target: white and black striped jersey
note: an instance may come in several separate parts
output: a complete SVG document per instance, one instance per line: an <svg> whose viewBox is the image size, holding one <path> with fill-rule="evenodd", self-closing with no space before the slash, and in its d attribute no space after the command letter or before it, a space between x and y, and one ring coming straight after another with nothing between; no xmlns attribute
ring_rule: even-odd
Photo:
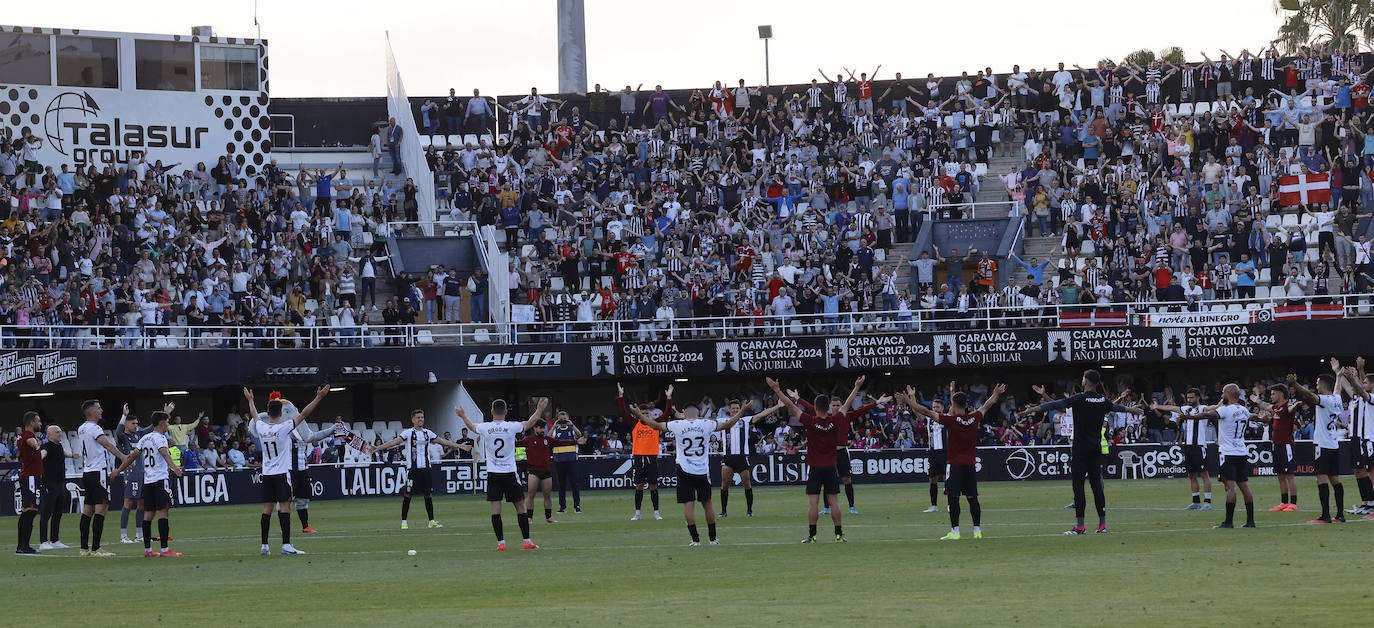
<svg viewBox="0 0 1374 628"><path fill-rule="evenodd" d="M720 432L721 450L722 455L747 455L751 453L751 448L749 440L752 427L752 416L745 416L728 429ZM728 415L717 420L729 420Z"/></svg>
<svg viewBox="0 0 1374 628"><path fill-rule="evenodd" d="M1239 80L1244 81L1250 81L1254 80L1254 66L1255 64L1253 59L1249 59L1238 62L1237 67Z"/></svg>
<svg viewBox="0 0 1374 628"><path fill-rule="evenodd" d="M1203 411L1201 406L1180 406L1180 427L1183 437L1183 445L1204 445L1208 442L1205 434L1208 421L1191 420L1187 418Z"/></svg>
<svg viewBox="0 0 1374 628"><path fill-rule="evenodd" d="M1271 81L1275 79L1275 64L1276 58L1270 57L1267 57L1260 59L1260 73L1262 80Z"/></svg>
<svg viewBox="0 0 1374 628"><path fill-rule="evenodd" d="M96 421L85 421L77 430L84 461L83 472L104 472L108 466L106 449L97 441L105 434Z"/></svg>
<svg viewBox="0 0 1374 628"><path fill-rule="evenodd" d="M822 103L821 98L824 91L819 87L812 87L807 89L808 99L808 107L820 107Z"/></svg>
<svg viewBox="0 0 1374 628"><path fill-rule="evenodd" d="M1193 66L1185 66L1182 72L1181 77L1182 77L1181 84L1185 89L1191 89L1195 82L1195 70Z"/></svg>
<svg viewBox="0 0 1374 628"><path fill-rule="evenodd" d="M433 462L430 456L429 447L432 441L438 437L435 433L427 429L406 428L399 435L402 440L402 456L404 466L408 469L428 469Z"/></svg>
<svg viewBox="0 0 1374 628"><path fill-rule="evenodd" d="M945 437L943 425L933 419L927 420L928 442L929 449L934 450L941 450L945 449Z"/></svg>
<svg viewBox="0 0 1374 628"><path fill-rule="evenodd" d="M847 96L847 85L843 82L837 82L833 84L833 98L836 103L844 103Z"/></svg>
<svg viewBox="0 0 1374 628"><path fill-rule="evenodd" d="M1350 401L1348 407L1349 417L1348 421L1349 427L1349 435L1352 440L1374 440L1374 404L1357 397Z"/></svg>

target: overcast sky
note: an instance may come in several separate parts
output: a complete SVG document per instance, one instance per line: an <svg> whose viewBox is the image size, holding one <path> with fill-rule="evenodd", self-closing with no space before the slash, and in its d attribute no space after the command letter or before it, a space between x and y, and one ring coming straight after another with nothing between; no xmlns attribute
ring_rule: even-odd
<svg viewBox="0 0 1374 628"><path fill-rule="evenodd" d="M757 25L772 24L771 75L773 84L808 82L820 66L833 74L843 66L870 72L881 63L880 80L900 70L905 76L947 75L989 67L1002 74L1014 63L1037 69L1062 61L1088 66L1103 57L1119 59L1134 49L1182 46L1192 60L1204 49L1215 59L1218 50L1257 49L1272 39L1279 21L1269 0L1158 0L1127 4L1111 0L934 2L929 0L702 0L683 4L640 0L586 0L588 80L615 89L628 83L669 88L708 87L714 80L764 82L763 44L757 38ZM410 95L440 95L453 86L461 94L479 86L486 94L515 94L536 86L545 92L557 92L555 0L335 1L263 0L257 10L262 36L269 40L272 96L284 97L384 95L384 32L389 31L402 75ZM192 25L210 25L223 36L255 37L254 0L223 0L219 2L70 0L51 2L8 2L0 20L10 25L189 34Z"/></svg>

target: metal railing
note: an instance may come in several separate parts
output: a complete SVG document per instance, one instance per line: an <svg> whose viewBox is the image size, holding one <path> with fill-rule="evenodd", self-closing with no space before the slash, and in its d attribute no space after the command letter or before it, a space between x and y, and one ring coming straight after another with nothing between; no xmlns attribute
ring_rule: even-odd
<svg viewBox="0 0 1374 628"><path fill-rule="evenodd" d="M709 317L656 320L596 320L592 321L423 324L393 326L363 323L350 327L101 326L0 326L0 348L54 349L177 350L250 349L306 349L488 345L542 343L665 341L692 339L855 335L1058 326L1062 313L1125 312L1127 321L1136 324L1138 315L1154 312L1179 311L1259 310L1272 306L1309 303L1341 305L1345 317L1374 317L1374 293L1346 295L1308 296L1295 301L1279 296L1267 298L1212 300L1193 304L1185 302L1043 305L1030 308L1011 306L984 306L963 311L949 308L778 315Z"/></svg>

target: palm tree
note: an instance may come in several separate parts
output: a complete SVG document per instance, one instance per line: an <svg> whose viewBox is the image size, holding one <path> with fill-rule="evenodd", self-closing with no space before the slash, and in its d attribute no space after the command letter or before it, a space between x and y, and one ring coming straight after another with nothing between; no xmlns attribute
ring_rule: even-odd
<svg viewBox="0 0 1374 628"><path fill-rule="evenodd" d="M1274 12L1284 18L1274 42L1286 52L1295 52L1303 46L1319 47L1330 50L1355 49L1374 40L1374 0L1274 0Z"/></svg>

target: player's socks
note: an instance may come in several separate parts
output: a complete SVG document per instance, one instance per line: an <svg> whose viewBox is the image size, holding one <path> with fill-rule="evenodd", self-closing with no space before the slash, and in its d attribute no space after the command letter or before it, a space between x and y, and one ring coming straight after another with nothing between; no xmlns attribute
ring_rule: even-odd
<svg viewBox="0 0 1374 628"><path fill-rule="evenodd" d="M80 545L82 551L89 550L89 541L91 522L91 516L82 513L79 525Z"/></svg>
<svg viewBox="0 0 1374 628"><path fill-rule="evenodd" d="M950 500L947 509L952 529L958 527L961 513L961 507L956 497Z"/></svg>
<svg viewBox="0 0 1374 628"><path fill-rule="evenodd" d="M1212 500L1212 494L1211 492L1208 492L1204 493L1204 503L1209 504L1211 504Z"/></svg>
<svg viewBox="0 0 1374 628"><path fill-rule="evenodd" d="M754 500L753 489L751 488L746 488L744 492L745 492L746 504L747 513L752 514L752 508ZM722 505L722 512L724 511L724 507Z"/></svg>
<svg viewBox="0 0 1374 628"><path fill-rule="evenodd" d="M1106 526L1106 518L1105 514L1099 514L1099 528L1102 528Z"/></svg>
<svg viewBox="0 0 1374 628"><path fill-rule="evenodd" d="M145 551L151 551L151 520L143 520L141 524L143 535L143 542L145 547Z"/></svg>
<svg viewBox="0 0 1374 628"><path fill-rule="evenodd" d="M308 521L308 508L302 508L296 510L297 515L300 521L303 530L310 528Z"/></svg>
<svg viewBox="0 0 1374 628"><path fill-rule="evenodd" d="M855 508L854 489L852 484L845 484L844 487L845 492L848 503L848 507L851 509Z"/></svg>
<svg viewBox="0 0 1374 628"><path fill-rule="evenodd" d="M140 507L135 510L135 522L142 521L144 517L144 510Z"/></svg>
<svg viewBox="0 0 1374 628"><path fill-rule="evenodd" d="M1200 504L1201 498L1199 492L1193 492L1191 496L1193 504Z"/></svg>
<svg viewBox="0 0 1374 628"><path fill-rule="evenodd" d="M552 509L550 508L545 508L544 511L546 520L552 520Z"/></svg>
<svg viewBox="0 0 1374 628"><path fill-rule="evenodd" d="M491 522L493 530L499 542L504 542L504 531L503 529L502 514L491 514Z"/></svg>
<svg viewBox="0 0 1374 628"><path fill-rule="evenodd" d="M291 518L290 513L284 512L279 512L278 514L279 526L281 531L282 541L283 545L290 545Z"/></svg>
<svg viewBox="0 0 1374 628"><path fill-rule="evenodd" d="M265 513L261 515L260 523L261 543L265 548L268 544L270 529L271 518L270 514Z"/></svg>
<svg viewBox="0 0 1374 628"><path fill-rule="evenodd" d="M130 510L126 508L121 510L120 521L120 528L121 538L127 538L128 534L127 535L128 522ZM135 521L142 521L142 519L140 518Z"/></svg>
<svg viewBox="0 0 1374 628"><path fill-rule="evenodd" d="M435 521L434 513L434 509L433 500L431 496L425 496L425 505L427 514L430 521Z"/></svg>
<svg viewBox="0 0 1374 628"><path fill-rule="evenodd" d="M934 507L938 507L938 485L932 482L929 486L929 490L930 504Z"/></svg>
<svg viewBox="0 0 1374 628"><path fill-rule="evenodd" d="M981 521L981 506L979 501L975 498L971 498L969 501L969 506L972 522L976 531L979 530Z"/></svg>
<svg viewBox="0 0 1374 628"><path fill-rule="evenodd" d="M1321 519L1330 519L1330 510L1329 506L1330 498L1330 488L1328 484L1318 484L1319 501L1321 505Z"/></svg>
<svg viewBox="0 0 1374 628"><path fill-rule="evenodd" d="M1290 497L1288 493L1282 493L1281 496L1281 504L1287 504L1289 503L1289 499Z"/></svg>
<svg viewBox="0 0 1374 628"><path fill-rule="evenodd" d="M1083 528L1085 524L1084 523L1084 517L1079 515L1076 519L1076 528Z"/></svg>
<svg viewBox="0 0 1374 628"><path fill-rule="evenodd" d="M1335 484L1333 487L1333 491L1335 502L1335 512L1339 517L1343 517L1344 509L1344 493L1343 484Z"/></svg>
<svg viewBox="0 0 1374 628"><path fill-rule="evenodd" d="M1374 479L1367 475L1365 476L1356 478L1358 488L1363 505L1367 505L1374 500Z"/></svg>
<svg viewBox="0 0 1374 628"><path fill-rule="evenodd" d="M1246 501L1245 504L1247 523L1248 526L1254 526L1254 503L1251 501Z"/></svg>
<svg viewBox="0 0 1374 628"><path fill-rule="evenodd" d="M659 493L657 489L651 489L650 494L651 499L651 503L655 512L658 512L660 503L659 500Z"/></svg>
<svg viewBox="0 0 1374 628"><path fill-rule="evenodd" d="M642 504L644 495L643 489L635 489L634 499L635 509L636 514L639 514L642 508Z"/></svg>
<svg viewBox="0 0 1374 628"><path fill-rule="evenodd" d="M1295 508L1298 504L1298 493L1291 493L1289 496L1289 504Z"/></svg>
<svg viewBox="0 0 1374 628"><path fill-rule="evenodd" d="M528 513L518 513L517 517L520 530L522 535L522 539L527 542L530 540L530 518Z"/></svg>
<svg viewBox="0 0 1374 628"><path fill-rule="evenodd" d="M100 549L101 545L101 539L105 519L105 515L94 514L91 521L92 531L92 537L91 551L94 552Z"/></svg>
<svg viewBox="0 0 1374 628"><path fill-rule="evenodd" d="M721 507L720 512L723 517L728 508L728 498L729 494L728 490L722 488L720 491L720 499Z"/></svg>
<svg viewBox="0 0 1374 628"><path fill-rule="evenodd" d="M403 522L408 519L408 513L410 505L411 498L406 495L403 499L401 513Z"/></svg>
<svg viewBox="0 0 1374 628"><path fill-rule="evenodd" d="M699 543L700 539L696 524L688 524L687 527L688 531L693 543Z"/></svg>
<svg viewBox="0 0 1374 628"><path fill-rule="evenodd" d="M808 538L814 538L817 532L817 524L810 524L808 528L809 532L808 533Z"/></svg>
<svg viewBox="0 0 1374 628"><path fill-rule="evenodd" d="M1227 500L1226 505L1226 516L1224 521L1228 525L1232 524L1233 522L1234 513L1236 508L1236 502Z"/></svg>
<svg viewBox="0 0 1374 628"><path fill-rule="evenodd" d="M842 525L835 525L834 528L835 535L838 537L843 537Z"/></svg>
<svg viewBox="0 0 1374 628"><path fill-rule="evenodd" d="M160 547L163 552L167 552L170 538L169 535L169 520L166 518L159 518L158 524L160 539ZM148 533L145 529L145 542Z"/></svg>
<svg viewBox="0 0 1374 628"><path fill-rule="evenodd" d="M716 523L712 522L707 524L708 526L708 537L710 541L715 542L717 538L717 530Z"/></svg>

